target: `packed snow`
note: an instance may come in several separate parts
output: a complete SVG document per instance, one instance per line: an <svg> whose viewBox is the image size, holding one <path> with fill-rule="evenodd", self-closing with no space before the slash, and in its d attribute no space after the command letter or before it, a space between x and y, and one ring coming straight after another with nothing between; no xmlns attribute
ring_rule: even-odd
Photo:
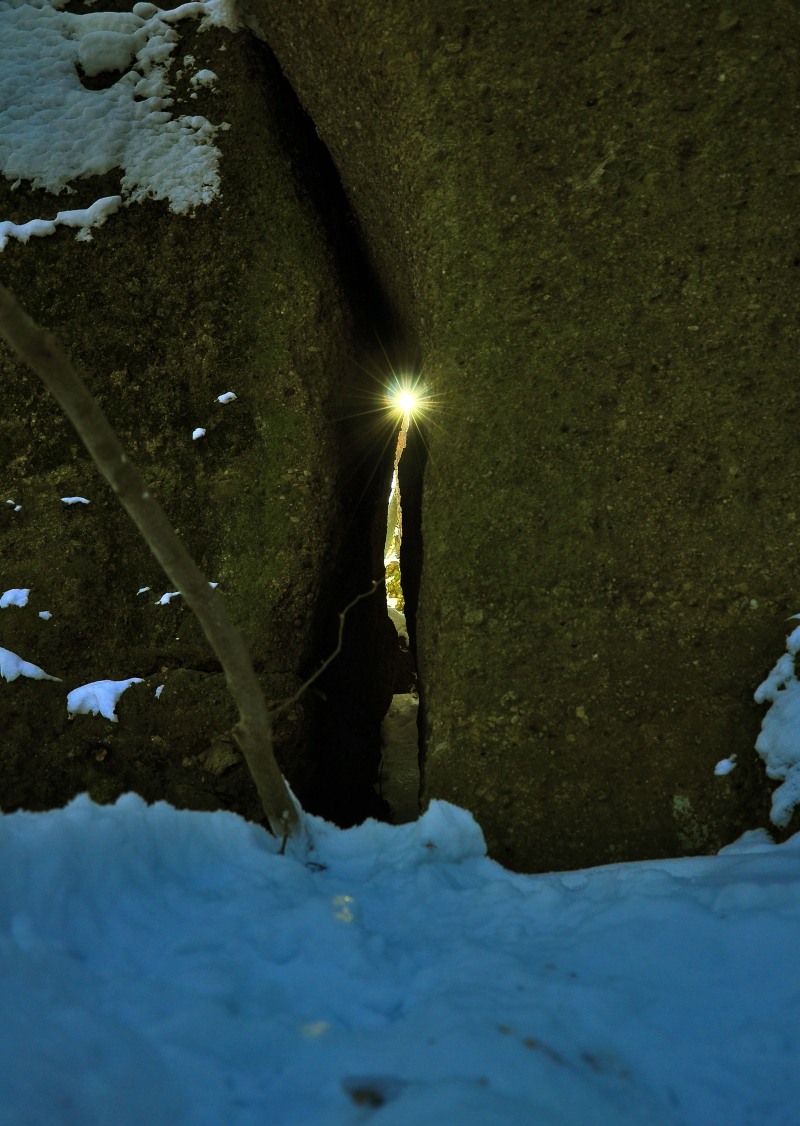
<svg viewBox="0 0 800 1126"><path fill-rule="evenodd" d="M392 823L401 824L417 819L419 811L419 787L420 783L418 714L419 710L419 698L414 692L395 694L381 724L380 794L390 807Z"/></svg>
<svg viewBox="0 0 800 1126"><path fill-rule="evenodd" d="M58 226L72 226L83 240L120 207L148 198L166 200L173 212L185 214L219 195L219 151L213 142L218 132L228 128L226 121L215 125L200 115L174 115L170 72L178 39L176 25L188 18L202 17L201 27L213 24L234 28L239 25L228 0L207 0L162 10L152 3L135 3L131 12L98 11L79 14L66 11L66 0L0 0L0 173L17 186L23 183L55 193L74 191L74 181L120 169L120 194L102 197L85 209L59 211L55 217L32 217L19 224L0 218L0 252L11 238L26 242L33 236L50 235ZM203 68L190 81L197 87L213 88L216 75ZM88 88L84 81L103 74L118 75L105 89Z"/></svg>
<svg viewBox="0 0 800 1126"><path fill-rule="evenodd" d="M208 69L203 69L196 72L190 80L190 85L194 87L206 87L213 88L216 84L218 80L218 76L212 71Z"/></svg>
<svg viewBox="0 0 800 1126"><path fill-rule="evenodd" d="M126 794L115 806L96 806L84 795L60 811L0 815L0 981L0 1122L168 1126L320 1126L374 1122L383 1126L643 1126L794 1126L800 1099L800 987L796 954L800 920L800 836L778 846L756 831L714 857L622 865L564 874L516 876L486 858L482 835L468 813L439 801L416 823L396 827L370 822L347 832L307 817L312 849L290 843L285 857L267 832L228 813L182 812Z"/></svg>
<svg viewBox="0 0 800 1126"><path fill-rule="evenodd" d="M0 610L12 606L23 608L27 605L30 592L30 588L11 588L0 594Z"/></svg>
<svg viewBox="0 0 800 1126"><path fill-rule="evenodd" d="M788 826L795 809L800 803L800 685L795 672L796 657L800 646L800 625L787 638L787 649L755 694L756 702L771 705L762 722L762 728L756 744L756 750L765 762L767 776L782 783L772 794L771 821L780 828Z"/></svg>
<svg viewBox="0 0 800 1126"><path fill-rule="evenodd" d="M11 651L0 647L0 677L11 683L21 676L37 680L59 681L59 678L48 674L42 669Z"/></svg>
<svg viewBox="0 0 800 1126"><path fill-rule="evenodd" d="M77 714L99 715L113 722L119 722L115 711L116 705L122 694L132 685L142 683L142 678L133 677L118 681L107 679L91 682L76 688L69 692L67 698L67 711L71 717Z"/></svg>
<svg viewBox="0 0 800 1126"><path fill-rule="evenodd" d="M100 198L88 208L59 211L54 218L49 220L33 219L21 224L16 224L10 221L0 222L0 251L4 248L10 237L22 242L26 242L32 237L40 237L54 233L59 226L78 228L77 239L85 241L91 237L90 232L104 223L109 216L118 210L122 202L120 195Z"/></svg>

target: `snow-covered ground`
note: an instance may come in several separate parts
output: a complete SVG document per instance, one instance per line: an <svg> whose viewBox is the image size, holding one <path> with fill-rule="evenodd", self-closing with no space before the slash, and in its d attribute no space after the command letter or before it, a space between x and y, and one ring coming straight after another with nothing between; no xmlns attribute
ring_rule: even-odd
<svg viewBox="0 0 800 1126"><path fill-rule="evenodd" d="M178 812L128 795L112 807L96 807L84 796L60 811L0 815L0 1126L312 1126L371 1123L381 1126L604 1126L679 1124L702 1126L798 1126L800 1107L800 834L779 847L755 832L717 857L623 865L567 874L516 876L486 859L481 833L467 813L438 802L417 822L395 827L371 823L345 832L308 818L314 851L280 857L269 835L231 814ZM185 216L217 197L220 184L217 136L229 123L173 111L174 84L182 67L193 87L215 88L216 75L191 56L178 57L177 23L191 19L232 28L238 23L227 0L206 0L165 10L140 2L128 13L66 11L66 0L0 0L0 173L14 184L71 194L73 181L119 168L119 192L84 207L0 220L0 247L70 226L85 240L123 206L154 197ZM758 693L771 706L757 748L776 782L772 821L785 827L800 799L800 682L794 672L800 629ZM111 722L120 687L137 684L134 678L85 684L69 692L73 711L97 711ZM56 679L25 657L0 648L0 680ZM28 587L3 591L0 609L26 613ZM85 79L118 75L106 89L89 89ZM45 621L51 610L30 606Z"/></svg>
<svg viewBox="0 0 800 1126"><path fill-rule="evenodd" d="M62 811L0 815L0 1122L5 1126L114 1126L372 1123L411 1126L694 1124L698 1126L794 1126L800 1117L800 835L779 846L757 831L715 857L622 865L565 874L517 876L485 858L482 836L467 812L436 802L418 822L396 828L373 822L347 832L308 818L314 850L281 857L266 832L232 814L180 812L127 795L111 808L79 798Z"/></svg>

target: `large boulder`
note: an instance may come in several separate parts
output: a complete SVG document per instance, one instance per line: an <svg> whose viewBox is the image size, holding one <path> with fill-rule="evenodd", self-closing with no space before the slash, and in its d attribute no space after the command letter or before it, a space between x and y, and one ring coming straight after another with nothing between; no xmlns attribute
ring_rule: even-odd
<svg viewBox="0 0 800 1126"><path fill-rule="evenodd" d="M402 5L346 0L298 6L247 0L251 28L267 40L330 150L397 315L419 344L432 407L422 426L428 453L421 499L423 560L416 635L424 713L424 796L451 798L475 812L497 860L528 870L713 850L767 818L767 785L752 748L760 719L751 695L779 649L784 618L796 609L797 449L797 286L795 119L790 93L797 72L800 13L775 0L735 11L668 0L588 4L416 0ZM714 763L734 753L738 768L717 778Z"/></svg>
<svg viewBox="0 0 800 1126"><path fill-rule="evenodd" d="M176 193L157 201L117 168L70 179L68 198L48 179L32 184L12 165L18 153L13 99L0 116L0 150L17 182L0 178L0 221L1 240L0 275L36 319L58 335L209 580L218 582L234 619L245 633L270 702L290 697L336 643L339 610L377 573L371 543L376 491L388 490L388 465L381 448L355 446L347 419L359 394L359 305L358 254L342 254L329 228L340 200L327 197L327 214L314 203L327 174L318 162L306 177L312 132L268 52L249 35L186 18L164 27L160 60L172 40L174 105L165 100L148 143L157 155L163 118L200 133L197 162L218 147L218 192L211 167L191 208ZM0 413L0 591L29 589L28 603L0 609L0 645L61 680L0 682L4 734L0 742L0 806L5 809L61 804L82 788L106 800L126 789L202 809L224 805L260 817L258 798L229 734L235 717L218 663L179 597L159 604L169 585L54 402L4 346L0 350L3 409ZM392 632L378 594L353 615L333 694L324 700L309 693L276 719L277 757L302 800L325 813L354 817L372 809L379 754L379 724L391 696L391 669L382 674L381 645ZM153 82L155 65L121 52L118 69L103 70L104 33L118 26L72 12L64 40L77 44L75 69L63 95L84 100L66 123L67 132L130 81ZM62 224L46 237L29 239L27 223L119 195L130 202L137 191L146 197L110 215L99 229L78 232ZM66 692L90 681L142 677L119 698L117 723L101 716L67 715ZM338 725L356 696L358 750L343 764L329 746L342 744ZM139 47L153 6L139 4L129 19ZM121 152L146 136L139 127L117 141ZM58 34L59 18L51 15L47 34ZM63 504L63 497L82 497L90 503Z"/></svg>

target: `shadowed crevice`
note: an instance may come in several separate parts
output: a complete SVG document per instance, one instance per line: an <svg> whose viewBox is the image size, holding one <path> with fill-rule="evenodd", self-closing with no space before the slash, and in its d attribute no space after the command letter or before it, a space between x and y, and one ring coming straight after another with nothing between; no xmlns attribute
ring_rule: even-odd
<svg viewBox="0 0 800 1126"><path fill-rule="evenodd" d="M341 609L378 580L374 595L360 602L347 614L341 654L311 689L307 700L309 765L305 776L294 783L304 807L341 825L353 825L370 816L384 819L389 813L376 791L381 754L380 725L391 701L400 654L396 632L387 616L383 574L383 551L394 445L390 435L397 423L382 413L384 391L394 368L417 349L410 347L375 271L361 231L330 154L268 47L261 44L265 70L273 89L275 119L301 197L311 206L322 228L345 301L350 338L345 347L353 359L342 379L330 421L337 434L337 539L329 545L330 554L310 629L307 656L301 675L308 676L335 647ZM422 550L419 545L408 568L415 606ZM411 502L410 525L418 522L420 487L416 486L417 500ZM412 533L411 543L421 543Z"/></svg>

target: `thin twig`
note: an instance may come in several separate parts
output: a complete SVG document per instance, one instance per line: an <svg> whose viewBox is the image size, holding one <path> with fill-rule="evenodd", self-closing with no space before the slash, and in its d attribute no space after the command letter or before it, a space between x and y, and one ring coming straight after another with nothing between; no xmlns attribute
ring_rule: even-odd
<svg viewBox="0 0 800 1126"><path fill-rule="evenodd" d="M303 694L331 664L341 652L343 641L343 635L346 615L357 603L373 594L380 584L380 580L373 580L370 589L359 594L339 613L339 622L338 639L336 647L320 666L300 687L292 696L283 701L270 711L270 719L281 714L298 701Z"/></svg>
<svg viewBox="0 0 800 1126"><path fill-rule="evenodd" d="M0 333L29 368L36 373L61 405L101 472L111 486L175 588L179 590L198 619L205 634L222 665L229 688L239 710L239 720L234 732L257 788L271 830L282 842L300 831L302 823L273 754L271 719L244 640L229 618L222 596L212 588L181 542L164 511L148 490L143 478L124 451L106 417L62 349L56 337L35 324L8 290L0 285Z"/></svg>

